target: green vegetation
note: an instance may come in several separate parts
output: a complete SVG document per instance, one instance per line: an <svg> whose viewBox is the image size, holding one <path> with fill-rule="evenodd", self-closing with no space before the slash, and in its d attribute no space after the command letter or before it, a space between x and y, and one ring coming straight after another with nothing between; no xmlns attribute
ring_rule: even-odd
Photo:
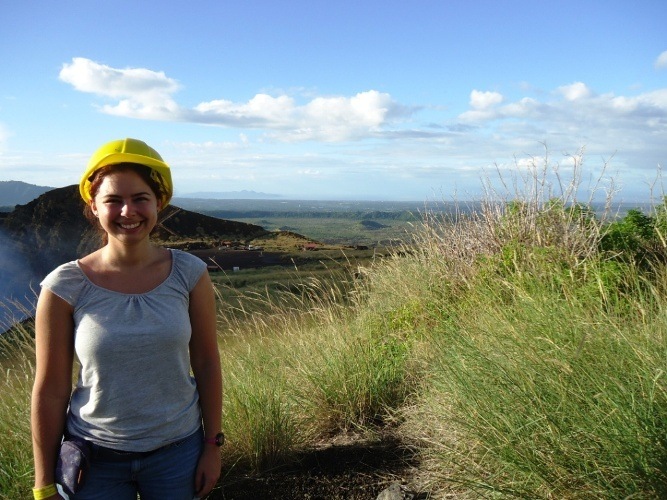
<svg viewBox="0 0 667 500"><path fill-rule="evenodd" d="M609 224L571 196L577 189L561 189L559 198L533 187L549 185L537 170L528 191L485 201L478 212L461 214L454 224L433 214L413 233L413 240L387 258L334 266L335 259L322 259L323 265L284 276L269 268L251 284L242 273L214 274L220 294L219 332L225 385L224 427L228 437L224 463L260 470L291 459L297 451L348 429L371 436L388 427L420 455L421 464L413 486L436 497L479 498L664 498L667 494L667 247L665 240L667 198L648 215L636 209ZM6 499L22 497L31 485L30 439L27 421L33 355L28 325L25 334L4 342L0 350L5 377L0 394L0 490ZM269 283L274 279L284 284L273 288Z"/></svg>
<svg viewBox="0 0 667 500"><path fill-rule="evenodd" d="M311 217L300 214L293 217L287 217L282 214L272 214L257 218L246 217L235 219L241 222L258 225L268 230L282 230L291 231L330 245L348 245L385 246L405 242L414 231L415 221L398 219L356 218L348 216L343 212L334 214L329 217Z"/></svg>
<svg viewBox="0 0 667 500"><path fill-rule="evenodd" d="M331 245L380 246L393 245L408 240L415 227L422 221L424 212L430 210L445 213L455 208L452 204L442 203L391 202L268 200L211 200L177 199L185 208L215 217L237 221L260 226L269 231L289 231L303 235L320 242Z"/></svg>
<svg viewBox="0 0 667 500"><path fill-rule="evenodd" d="M33 329L30 324L21 324L0 336L0 367L4 376L0 386L0 498L5 499L25 498L29 497L33 482L33 468L30 427L30 396L34 375L34 355L32 333Z"/></svg>

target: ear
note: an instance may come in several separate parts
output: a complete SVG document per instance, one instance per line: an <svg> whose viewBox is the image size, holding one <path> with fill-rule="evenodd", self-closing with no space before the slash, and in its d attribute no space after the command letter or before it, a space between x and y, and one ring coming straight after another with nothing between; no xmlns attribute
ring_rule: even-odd
<svg viewBox="0 0 667 500"><path fill-rule="evenodd" d="M93 198L90 202L90 209L94 216L97 217L98 217L98 212L96 206L95 200Z"/></svg>

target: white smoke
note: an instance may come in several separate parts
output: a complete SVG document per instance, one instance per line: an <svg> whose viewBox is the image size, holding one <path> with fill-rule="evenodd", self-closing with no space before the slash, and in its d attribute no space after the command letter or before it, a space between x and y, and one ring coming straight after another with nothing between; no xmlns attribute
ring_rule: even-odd
<svg viewBox="0 0 667 500"><path fill-rule="evenodd" d="M17 244L0 229L0 333L3 333L15 323L21 321L34 314L34 306L36 298L36 292L38 285L38 277L34 272L26 259L22 254Z"/></svg>

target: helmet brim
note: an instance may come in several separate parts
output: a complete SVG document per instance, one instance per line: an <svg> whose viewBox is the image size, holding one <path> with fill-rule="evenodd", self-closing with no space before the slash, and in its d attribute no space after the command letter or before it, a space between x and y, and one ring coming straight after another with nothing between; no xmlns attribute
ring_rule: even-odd
<svg viewBox="0 0 667 500"><path fill-rule="evenodd" d="M146 166L157 172L162 177L164 192L161 200L162 204L161 208L165 208L169 203L173 194L173 187L170 168L166 163L143 155L139 155L131 153L112 153L105 156L95 163L88 166L81 179L79 186L79 192L84 201L88 204L93 200L90 194L90 179L97 170L109 165L124 163L133 163Z"/></svg>

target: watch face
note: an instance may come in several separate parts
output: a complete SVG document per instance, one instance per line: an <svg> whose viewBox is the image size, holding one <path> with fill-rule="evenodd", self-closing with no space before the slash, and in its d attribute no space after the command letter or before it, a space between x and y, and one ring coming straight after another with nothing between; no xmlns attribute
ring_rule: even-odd
<svg viewBox="0 0 667 500"><path fill-rule="evenodd" d="M215 436L215 444L220 447L221 446L224 444L225 438L224 434L221 432Z"/></svg>

